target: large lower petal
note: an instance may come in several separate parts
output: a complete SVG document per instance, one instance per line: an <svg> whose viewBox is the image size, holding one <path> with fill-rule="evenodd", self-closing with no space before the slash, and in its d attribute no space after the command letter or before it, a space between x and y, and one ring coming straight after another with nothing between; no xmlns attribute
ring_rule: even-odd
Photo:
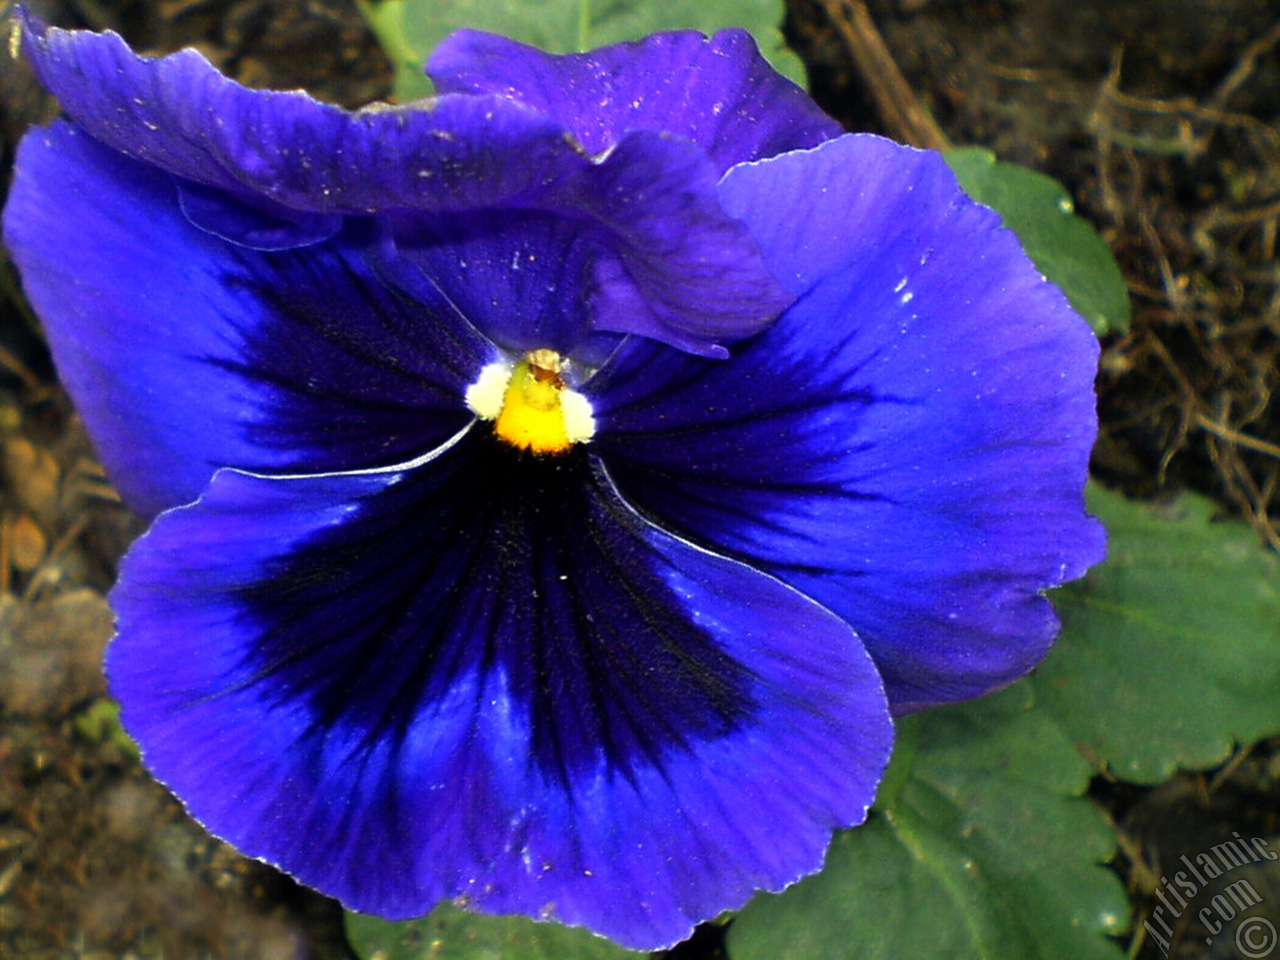
<svg viewBox="0 0 1280 960"><path fill-rule="evenodd" d="M115 483L133 508L147 515L195 499L218 467L319 472L399 463L446 440L470 419L461 396L495 349L441 298L411 302L390 289L379 274L380 247L370 225L354 221L334 241L271 254L232 244L192 225L183 213L173 178L106 148L70 124L60 122L23 140L5 219L5 240L22 274L28 296L43 320L58 368Z"/></svg>
<svg viewBox="0 0 1280 960"><path fill-rule="evenodd" d="M896 710L976 695L1025 673L1051 644L1058 625L1041 591L1078 576L1103 554L1103 530L1083 510L1082 490L1096 425L1092 385L1098 345L1058 290L1043 280L993 213L964 197L941 158L870 137L855 136L731 171L721 191L726 208L747 220L779 277L800 299L776 325L721 364L693 361L655 344L631 341L589 386L599 423L595 445L627 499L679 533L767 570L833 609L854 626L878 662Z"/></svg>
<svg viewBox="0 0 1280 960"><path fill-rule="evenodd" d="M600 48L585 53L557 56L491 33L466 30L453 34L433 54L426 69L442 93L490 94L513 98L559 120L593 153L606 149L630 130L663 131L693 140L709 153L722 173L736 163L766 158L790 150L812 147L843 132L802 90L768 66L747 31L732 28L710 38L693 31L659 33L639 41Z"/></svg>
<svg viewBox="0 0 1280 960"><path fill-rule="evenodd" d="M193 49L156 59L137 57L117 35L58 30L24 17L23 46L39 77L78 126L114 150L226 195L224 204L202 192L192 193L193 220L216 233L278 250L326 233L328 215L535 211L567 219L590 233L597 249L591 319L601 329L654 336L693 352L715 354L720 342L745 337L766 327L788 301L763 263L753 239L738 220L722 212L714 192L721 170L695 142L658 131L636 131L621 138L605 155L590 156L562 123L509 97L452 95L401 107L382 106L353 113L315 100L301 92L253 91L228 80Z"/></svg>
<svg viewBox="0 0 1280 960"><path fill-rule="evenodd" d="M878 675L847 624L779 581L680 541L645 522L618 499L603 471L582 448L564 457L529 457L477 429L403 472L288 479L221 472L198 504L164 514L126 559L113 599L120 625L107 660L113 690L150 766L212 831L358 909L396 918L418 914L449 897L484 911L516 912L583 925L632 946L652 949L684 938L697 921L741 904L755 888L777 889L820 866L831 828L861 822L887 755L891 730Z"/></svg>

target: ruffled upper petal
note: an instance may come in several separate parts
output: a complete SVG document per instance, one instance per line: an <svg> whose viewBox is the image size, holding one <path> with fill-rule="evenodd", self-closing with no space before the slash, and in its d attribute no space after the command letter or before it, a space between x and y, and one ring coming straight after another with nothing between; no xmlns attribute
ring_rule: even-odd
<svg viewBox="0 0 1280 960"><path fill-rule="evenodd" d="M1025 673L1050 645L1058 625L1041 591L1078 576L1103 555L1104 530L1083 512L1083 486L1096 425L1092 387L1098 344L1058 291L1042 278L992 212L967 200L940 158L867 136L849 136L817 148L734 169L721 187L725 207L749 223L778 275L800 299L770 331L739 347L725 364L692 362L658 345L631 341L586 389L595 404L598 432L593 442L626 498L670 529L771 572L843 616L863 638L885 678L891 701L898 710L976 695Z"/></svg>
<svg viewBox="0 0 1280 960"><path fill-rule="evenodd" d="M231 465L256 470L321 472L401 463L444 441L471 419L462 397L477 370L496 356L496 349L426 285L412 302L392 289L380 274L378 238L368 223L353 222L332 242L271 254L228 243L192 225L182 212L173 178L109 150L72 125L62 122L28 136L21 146L4 223L4 238L22 274L28 297L44 321L55 360L111 476L132 508L146 515L195 499L218 467Z"/></svg>
<svg viewBox="0 0 1280 960"><path fill-rule="evenodd" d="M138 58L117 35L59 30L26 18L23 44L39 77L79 127L121 153L223 193L234 201L226 211L206 203L194 222L239 241L259 226L243 207L254 198L304 214L454 213L473 210L540 211L573 221L593 239L593 321L612 331L656 336L691 352L718 355L720 342L747 337L768 325L788 301L764 266L755 243L741 223L721 211L714 192L720 171L702 149L687 141L647 130L627 136L606 156L591 158L561 123L508 97L454 95L403 107L378 107L353 113L316 101L302 92L251 91L227 79L192 49L157 59ZM293 232L270 233L262 248L293 247L311 229L322 235L325 222L312 219Z"/></svg>
<svg viewBox="0 0 1280 960"><path fill-rule="evenodd" d="M404 208L453 208L502 203L538 191L542 180L586 163L559 123L511 101L495 97L452 97L401 107L379 105L355 113L318 101L304 92L250 91L219 73L199 52L189 48L161 58L137 57L117 34L55 29L24 15L23 48L41 82L55 96L70 119L105 145L183 178L236 195L262 196L297 211L357 214Z"/></svg>
<svg viewBox="0 0 1280 960"><path fill-rule="evenodd" d="M110 683L149 765L211 830L358 909L393 917L417 915L450 896L486 912L516 912L583 925L633 947L656 948L683 939L698 921L743 903L755 888L777 889L820 866L831 828L862 821L886 759L891 727L875 667L845 623L778 581L678 540L645 522L619 500L602 468L582 449L559 459L524 456L474 427L428 459L397 472L282 480L222 471L198 504L164 514L127 557L114 598L120 630L108 653Z"/></svg>
<svg viewBox="0 0 1280 960"><path fill-rule="evenodd" d="M786 151L812 147L843 132L801 89L769 67L747 31L729 28L710 38L693 31L659 33L638 41L570 55L553 55L498 35L468 29L453 34L430 56L427 71L441 93L494 94L514 99L562 122L591 154L604 151L630 130L662 131L695 141L709 153L722 173L736 163L766 158Z"/></svg>

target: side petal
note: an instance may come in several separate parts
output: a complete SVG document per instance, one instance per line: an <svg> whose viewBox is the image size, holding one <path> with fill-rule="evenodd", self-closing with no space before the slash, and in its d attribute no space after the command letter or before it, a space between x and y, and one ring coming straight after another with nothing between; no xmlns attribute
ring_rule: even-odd
<svg viewBox="0 0 1280 960"><path fill-rule="evenodd" d="M643 132L626 135L605 163L585 171L569 207L593 215L587 219L531 210L471 211L455 215L396 217L394 229L399 250L424 269L489 338L513 351L549 347L567 354L591 332L640 334L694 354L727 356L722 343L743 339L771 324L791 300L764 266L755 242L740 221L725 216L715 198L716 181L705 155L694 145Z"/></svg>
<svg viewBox="0 0 1280 960"><path fill-rule="evenodd" d="M341 215L330 213L300 213L261 198L242 199L194 182L175 178L181 209L192 224L222 239L257 250L272 251L292 249L329 240L341 230L345 219Z"/></svg>
<svg viewBox="0 0 1280 960"><path fill-rule="evenodd" d="M285 252L261 252L224 241L192 225L182 212L173 178L111 151L68 123L60 122L23 140L4 220L4 236L34 307L43 319L57 365L113 479L132 508L149 515L196 498L218 466L320 472L403 462L451 436L470 419L462 398L476 371L495 355L494 348L443 302L409 302L384 285L371 258L372 244L357 221L333 241Z"/></svg>
<svg viewBox="0 0 1280 960"><path fill-rule="evenodd" d="M247 197L302 213L362 215L392 212L539 211L571 220L590 232L599 248L593 316L598 329L658 337L692 353L719 354L719 341L744 338L768 326L788 301L761 260L756 244L742 224L722 211L714 194L720 171L696 144L649 131L631 134L606 156L590 157L561 123L507 97L453 95L406 107L383 107L352 113L314 100L302 92L251 91L220 75L200 54L190 49L159 59L138 58L117 35L58 30L24 19L24 47L39 77L79 127L119 152L237 199L228 209L202 209L195 222L238 241L261 227L243 206ZM326 224L321 219L256 244L270 249L290 246Z"/></svg>
<svg viewBox="0 0 1280 960"><path fill-rule="evenodd" d="M556 56L492 33L465 29L452 35L432 54L426 70L442 93L493 94L517 100L563 123L591 153L603 152L632 130L660 131L693 140L710 154L721 173L736 163L766 158L789 150L809 148L843 132L800 88L770 68L747 31L730 28L710 38L693 31L659 33L636 42L603 47L586 53Z"/></svg>
<svg viewBox="0 0 1280 960"><path fill-rule="evenodd" d="M399 472L289 479L220 472L199 504L164 514L127 557L113 601L121 620L107 658L111 685L148 764L211 830L357 909L395 918L417 915L449 897L486 912L514 912L580 924L636 948L657 948L685 938L696 922L743 903L755 888L778 889L820 866L832 828L862 821L887 757L891 731L879 677L847 625L777 580L691 546L647 524L622 503L585 451L562 458L525 458L475 428L432 457Z"/></svg>
<svg viewBox="0 0 1280 960"><path fill-rule="evenodd" d="M857 630L878 664L896 710L973 696L1021 676L1039 660L1056 634L1057 622L1041 591L1079 576L1103 555L1104 531L1083 509L1083 487L1096 426L1092 386L1098 346L1059 291L1041 277L993 213L965 198L941 158L872 137L849 136L815 149L737 168L727 176L721 193L727 208L750 224L776 273L800 299L771 330L740 347L726 363L697 362L656 345L631 342L589 385L598 426L593 448L607 462L624 496L669 529L770 572L837 612Z"/></svg>
<svg viewBox="0 0 1280 960"><path fill-rule="evenodd" d="M592 178L593 192L602 199L598 208L621 241L618 257L598 259L592 302L596 330L618 333L634 333L665 342L687 352L715 356L726 355L721 342L733 342L765 329L791 301L761 259L757 243L740 219L726 216L716 199L711 167L700 148L662 135L643 131L624 135ZM683 165L685 176L676 180L661 171Z"/></svg>

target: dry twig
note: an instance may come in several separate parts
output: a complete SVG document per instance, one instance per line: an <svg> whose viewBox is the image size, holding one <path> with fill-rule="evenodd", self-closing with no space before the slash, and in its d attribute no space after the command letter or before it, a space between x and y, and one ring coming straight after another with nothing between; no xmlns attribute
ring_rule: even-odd
<svg viewBox="0 0 1280 960"><path fill-rule="evenodd" d="M890 134L905 143L927 149L943 150L950 146L949 141L931 114L915 95L902 74L874 22L863 0L817 0L849 51L856 69Z"/></svg>

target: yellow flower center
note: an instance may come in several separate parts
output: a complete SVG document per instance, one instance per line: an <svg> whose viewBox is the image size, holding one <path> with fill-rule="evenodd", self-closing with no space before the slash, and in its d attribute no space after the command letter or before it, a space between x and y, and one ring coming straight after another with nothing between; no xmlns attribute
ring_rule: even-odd
<svg viewBox="0 0 1280 960"><path fill-rule="evenodd" d="M552 350L540 349L531 352L514 365L502 361L487 365L466 393L466 403L480 419L495 421L494 433L512 446L538 454L567 452L573 444L589 440L596 430L590 403L586 397L567 387L562 377L567 362Z"/></svg>

